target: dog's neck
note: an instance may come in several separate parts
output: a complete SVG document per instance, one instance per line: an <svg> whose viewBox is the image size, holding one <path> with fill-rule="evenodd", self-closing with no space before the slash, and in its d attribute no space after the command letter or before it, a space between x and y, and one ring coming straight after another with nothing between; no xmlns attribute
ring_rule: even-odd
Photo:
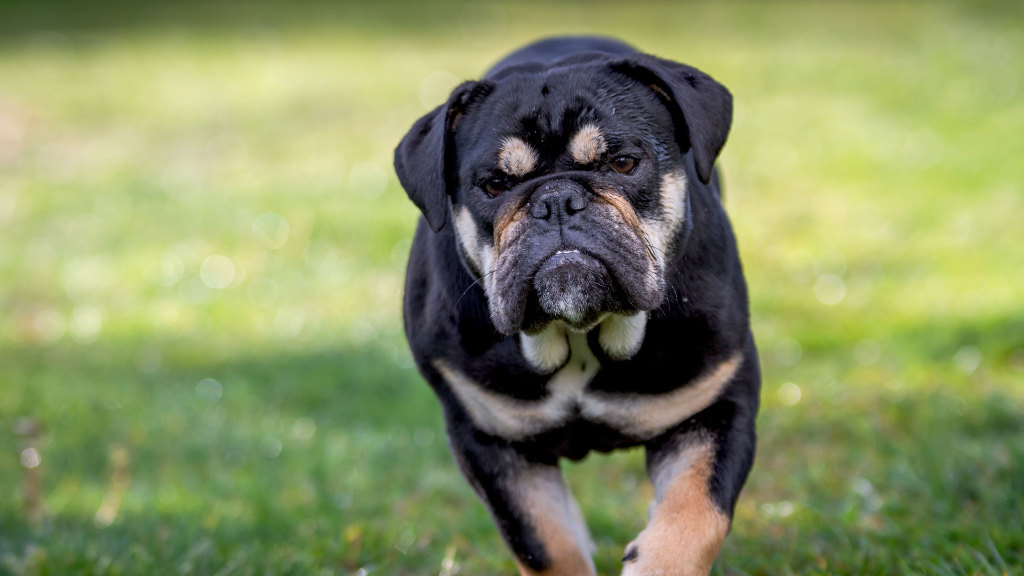
<svg viewBox="0 0 1024 576"><path fill-rule="evenodd" d="M547 375L564 366L577 356L585 355L583 350L575 350L580 346L586 348L586 355L593 356L587 344L587 334L594 329L598 330L598 341L603 351L613 360L624 360L631 357L639 351L644 339L648 317L648 312L640 312L630 315L611 313L605 314L593 325L583 330L574 330L561 321L553 321L539 333L533 334L520 333L520 342L523 355L535 369Z"/></svg>

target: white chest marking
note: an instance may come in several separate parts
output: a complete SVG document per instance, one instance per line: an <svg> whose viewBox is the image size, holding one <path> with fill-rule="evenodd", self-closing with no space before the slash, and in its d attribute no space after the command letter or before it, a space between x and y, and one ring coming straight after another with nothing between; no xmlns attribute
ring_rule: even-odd
<svg viewBox="0 0 1024 576"><path fill-rule="evenodd" d="M599 343L604 351L612 358L616 360L625 360L636 354L642 346L648 318L648 312L639 312L632 315L612 314L601 323L599 330Z"/></svg>
<svg viewBox="0 0 1024 576"><path fill-rule="evenodd" d="M536 369L545 374L550 373L565 363L570 354L569 343L565 327L560 322L551 322L542 332L532 335L520 331L520 348L523 355Z"/></svg>
<svg viewBox="0 0 1024 576"><path fill-rule="evenodd" d="M637 438L650 438L708 407L732 379L742 361L742 353L737 353L687 384L668 393L658 395L587 392L586 388L600 369L597 359L589 348L585 334L567 332L570 355L568 363L552 375L548 382L549 394L544 399L533 401L518 400L490 391L442 360L435 360L434 364L474 423L483 430L511 440L522 440L566 424L572 419L582 417L592 422L605 425Z"/></svg>

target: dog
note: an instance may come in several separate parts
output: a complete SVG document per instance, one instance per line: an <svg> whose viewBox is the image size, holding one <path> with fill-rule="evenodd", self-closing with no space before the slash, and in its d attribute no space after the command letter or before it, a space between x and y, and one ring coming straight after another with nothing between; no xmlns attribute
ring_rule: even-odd
<svg viewBox="0 0 1024 576"><path fill-rule="evenodd" d="M416 364L440 401L451 451L463 475L485 505L523 574L594 575L593 547L582 513L560 474L559 459L581 460L589 452L643 446L654 494L647 525L624 549L623 576L708 574L730 527L735 504L753 463L761 371L750 325L746 283L731 226L723 208L716 162L732 123L732 96L725 87L694 67L646 54L618 40L601 37L555 37L534 42L501 59L482 79L458 85L444 104L417 120L395 149L395 169L401 185L422 213L414 234L404 290L404 330Z"/></svg>

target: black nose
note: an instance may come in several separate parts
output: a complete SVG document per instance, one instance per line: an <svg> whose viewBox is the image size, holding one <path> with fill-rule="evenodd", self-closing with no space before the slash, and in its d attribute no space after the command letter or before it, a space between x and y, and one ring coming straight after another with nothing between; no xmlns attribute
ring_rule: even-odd
<svg viewBox="0 0 1024 576"><path fill-rule="evenodd" d="M589 196L587 190L580 184L570 181L544 183L537 189L531 202L530 214L536 219L562 221L586 209L589 203Z"/></svg>

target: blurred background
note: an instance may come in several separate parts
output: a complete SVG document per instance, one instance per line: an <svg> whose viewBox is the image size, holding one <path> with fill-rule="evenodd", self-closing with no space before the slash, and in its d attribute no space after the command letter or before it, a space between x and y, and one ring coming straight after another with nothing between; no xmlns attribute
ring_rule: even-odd
<svg viewBox="0 0 1024 576"><path fill-rule="evenodd" d="M514 568L485 512L459 474L448 452L438 405L413 366L400 328L402 278L417 213L392 174L392 149L416 119L520 43L554 33L595 33L619 36L645 51L694 65L731 88L736 119L719 163L748 281L764 377L759 454L714 574L1020 574L1024 564L1024 6L1015 2L468 2L296 2L89 3L0 2L0 574L513 574ZM617 574L623 546L643 527L651 491L638 450L564 466L594 533L600 573Z"/></svg>

